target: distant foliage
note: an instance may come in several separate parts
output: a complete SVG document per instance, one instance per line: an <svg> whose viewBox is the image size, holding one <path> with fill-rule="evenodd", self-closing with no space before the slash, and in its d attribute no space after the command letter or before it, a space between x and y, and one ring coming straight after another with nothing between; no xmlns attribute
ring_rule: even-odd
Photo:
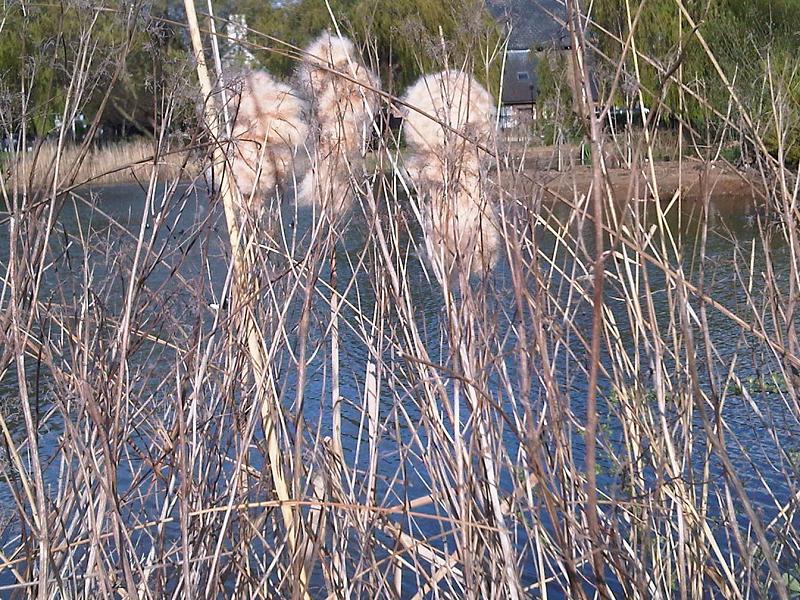
<svg viewBox="0 0 800 600"><path fill-rule="evenodd" d="M777 152L779 138L783 138L787 162L798 162L800 158L800 84L797 79L800 68L800 2L793 0L687 0L684 4L729 79L733 81L736 93L760 123L772 123L772 129L760 132L770 143L770 151ZM622 44L611 36L625 40L629 34L629 24L640 10L635 39L638 51L656 62L640 61L640 84L652 93L662 90L664 74L681 58L683 67L683 80L704 102L699 101L684 93L682 108L679 87L671 85L665 99L670 110L694 123L700 130L712 129L719 123L712 109L724 114L730 98L728 91L720 82L714 66L686 21L681 19L678 4L673 0L649 0L645 3L631 2L631 14L626 13L626 4L615 0L597 0L593 5L592 17L599 26L597 39L602 51L613 59L620 57ZM638 90L635 86L619 86L618 103L628 105ZM774 122L775 108L780 108L783 121L779 132ZM626 64L628 73L634 73L630 52ZM770 73L772 77L772 90L769 83ZM609 84L610 78L599 85Z"/></svg>
<svg viewBox="0 0 800 600"><path fill-rule="evenodd" d="M420 74L448 67L461 68L463 61L469 59L478 78L495 94L498 89L500 61L497 52L502 36L496 21L488 14L480 0L396 0L392 2L381 0L333 0L330 4L342 34L351 38L364 49L365 59L381 70L381 77L390 92L398 92L412 83ZM274 6L259 0L231 1L225 9L228 13L246 14L248 25L252 29L302 48L327 28L333 28L331 16L323 0L300 0ZM279 53L263 50L254 52L262 66L275 73L290 76L295 68L295 62ZM262 45L272 45L261 39Z"/></svg>
<svg viewBox="0 0 800 600"><path fill-rule="evenodd" d="M492 59L498 48L502 37L497 24L485 9L484 3L480 0L396 0L392 2L381 0L362 0L354 4L353 21L357 33L374 38L382 72L386 81L397 91L406 87L423 74L446 68L462 69L463 61L468 60L477 78L495 95L499 90L500 60Z"/></svg>
<svg viewBox="0 0 800 600"><path fill-rule="evenodd" d="M29 135L46 136L54 130L57 118L61 118L70 80L77 71L91 74L83 83L87 87L82 106L69 106L70 112L81 113L92 119L109 93L103 107L103 125L107 131L116 130L119 134L152 132L155 126L154 116L156 99L166 91L173 91L185 77L185 70L190 67L186 60L182 32L161 20L143 20L135 10L114 12L76 2L48 4L5 3L0 11L3 27L0 36L0 115L6 115L0 124L4 134L17 132L23 120L28 125ZM173 17L169 3L157 0L148 6L151 17ZM79 50L81 37L89 35L96 42L96 51L85 56ZM10 115L15 115L15 122L8 120ZM188 101L188 94L182 96Z"/></svg>
<svg viewBox="0 0 800 600"><path fill-rule="evenodd" d="M586 134L585 122L574 108L574 95L571 82L573 81L571 57L568 52L549 50L537 53L537 67L538 89L537 108L542 118L536 121L541 124L542 131L537 132L541 135L544 144L549 145L565 142L573 142L582 140Z"/></svg>
<svg viewBox="0 0 800 600"><path fill-rule="evenodd" d="M65 92L72 72L80 59L76 52L81 35L90 27L100 44L84 69L94 76L85 106L79 108L90 120L98 112L106 90L113 92L103 107L103 126L117 137L138 133L149 134L155 130L155 107L167 89L193 76L187 60L188 38L180 24L186 19L181 1L153 0L139 14L101 9L101 4L93 5L71 0L62 3L33 4L10 2L0 7L0 115L22 115L35 136L46 136L54 130L56 115L62 114ZM465 66L496 96L499 90L501 31L479 0L330 0L330 12L324 0L272 2L261 0L227 0L214 4L216 16L223 19L235 14L245 16L256 64L282 80L294 76L298 64L291 45L301 49L326 29L335 30L331 11L342 34L354 40L367 64L379 71L388 91L399 94L422 73ZM184 113L189 119L194 113L194 99L183 85ZM19 124L0 123L6 131L17 128ZM114 77L120 56L126 62ZM225 24L218 21L217 29L224 34Z"/></svg>

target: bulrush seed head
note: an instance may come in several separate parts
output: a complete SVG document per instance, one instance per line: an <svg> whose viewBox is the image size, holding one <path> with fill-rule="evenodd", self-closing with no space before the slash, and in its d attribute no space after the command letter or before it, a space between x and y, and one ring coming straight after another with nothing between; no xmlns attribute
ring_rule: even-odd
<svg viewBox="0 0 800 600"><path fill-rule="evenodd" d="M380 89L380 80L362 61L353 43L347 38L325 32L306 49L305 59L298 72L301 87L307 95L311 106L314 124L308 146L313 149L312 168L301 185L298 200L305 204L316 204L330 209L337 215L349 210L353 200L352 187L349 183L350 176L363 169L363 153L372 134L372 124L378 111L380 96L375 90Z"/></svg>
<svg viewBox="0 0 800 600"><path fill-rule="evenodd" d="M446 71L435 74L423 76L402 97L407 107L403 130L410 152L405 161L406 171L418 190L429 259L445 274L452 273L457 262L474 274L484 274L495 262L500 244L494 209L486 191L485 163L490 156L477 145L486 143L492 138L494 104L491 94L468 74L455 71Z"/></svg>

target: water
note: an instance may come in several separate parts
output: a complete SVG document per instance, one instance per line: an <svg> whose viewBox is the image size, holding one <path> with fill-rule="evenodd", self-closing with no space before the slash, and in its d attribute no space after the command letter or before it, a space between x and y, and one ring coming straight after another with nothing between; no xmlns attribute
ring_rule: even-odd
<svg viewBox="0 0 800 600"><path fill-rule="evenodd" d="M74 303L81 296L82 278L91 277L100 293L84 300L88 311L94 305L119 318L131 285L118 261L132 262L141 223L153 223L160 198L170 198L164 226L144 229L150 251L141 253L137 294L158 296L157 309L137 315L137 327L164 338L177 331L188 337L213 327L215 306L221 305L230 265L224 220L219 206L209 207L204 190L185 185L174 191L161 188L148 206L142 186L131 185L85 190L81 195L93 201L69 200L61 212L52 242L54 261L43 282L40 300L45 305ZM784 475L778 446L800 449L796 417L776 387L751 393L765 421L755 419L753 407L742 393L730 393L722 410L735 443L729 444L730 457L752 500L767 522L778 513L767 487L785 504L795 489ZM376 288L370 263L356 269L356 286L349 286L352 260L371 260L363 251L370 235L367 225L355 218L337 247L338 289L353 306L344 305L341 320L341 386L346 464L364 470L368 463L366 425L360 410L369 350L364 342L376 304ZM387 346L384 354L398 370L382 374L379 414L384 431L378 449L377 498L387 506L403 500L391 479L403 471L402 493L411 498L427 495L425 463L412 455L399 455L397 439L409 444L416 434L425 445L427 432L414 426L426 419L418 404L414 371ZM704 265L706 294L737 314L751 314L742 279L750 267L743 263L759 236L750 213L735 210L712 218ZM312 340L327 339L326 288L320 284L313 300L314 316L308 325L310 346L302 411L295 405L298 371L285 351L276 367L283 402L291 414L302 414L306 444L331 431L329 358ZM591 333L591 306L573 298L570 313L555 317L552 326L563 328L565 344L554 348L558 384L567 391L571 411L578 419L584 415L588 380L581 367ZM447 363L448 343L441 290L426 274L422 261L412 257L407 263L417 326L432 363ZM739 355L736 371L743 381L769 375L778 368L775 360L752 335L744 334L723 313L708 308L709 328L720 365ZM485 315L496 324L499 342L494 351L504 361L511 381L518 381L514 349L515 303L508 269L501 263L489 282L494 290ZM132 354L131 388L152 399L171 392L157 386L176 371L176 352L143 338ZM45 419L59 389L36 360L28 359L26 377L32 388L36 414ZM600 378L601 441L607 448L619 450L623 442L607 377ZM307 233L314 221L311 211L284 207L282 235L295 247L297 260L308 247ZM674 215L672 225L684 255L683 269L688 280L698 282L698 262L694 247L699 229L683 214L680 225ZM620 282L608 277L605 303L620 326L621 344L629 350L634 339ZM560 247L552 264L541 263L553 302L567 306L574 291L557 269L573 266ZM24 434L14 373L8 371L0 381L0 395L6 398L3 410L17 440ZM654 308L665 328L672 313L667 303L669 282L660 268L648 267ZM624 495L624 483L605 451L600 451L599 486L609 493ZM43 426L39 446L44 459L56 455L64 428L55 418ZM287 314L286 339L295 352L299 346L298 322L303 302L293 301ZM772 268L785 284L786 247L775 237ZM516 432L497 418L508 456L514 456L521 445ZM538 243L544 256L554 256L555 240L539 226ZM122 494L136 486L132 473L121 471L117 479ZM653 388L652 371L644 364L636 382L645 389ZM0 486L0 503L12 514L14 505L9 486ZM427 537L443 532L438 521L422 522L420 533ZM543 391L535 378L530 400L534 409L543 405ZM496 373L488 380L498 387L487 390L493 398L508 399ZM573 435L573 451L580 466L583 454L582 435ZM514 487L513 475L505 469L500 484L507 493ZM753 270L757 275L767 268L760 253L756 251ZM705 443L702 424L695 413L698 448ZM645 469L647 485L656 485L661 474ZM87 256L75 240L82 235L94 251ZM0 266L8 263L8 244L0 244ZM50 481L57 482L58 462L45 473ZM703 339L696 339L699 361L705 360ZM326 260L318 278L325 283L330 277ZM721 464L712 459L712 476L722 476ZM535 573L523 572L524 583L536 583ZM706 392L711 388L704 368L700 369ZM263 460L256 455L252 466L263 467ZM460 407L466 416L470 410L463 398ZM610 357L604 355L603 366L612 369ZM398 412L394 399L399 398L405 414ZM413 255L415 242L409 238L407 250ZM587 276L581 283L589 291L592 283ZM699 315L700 304L692 299L693 311ZM357 494L364 494L365 482L359 482ZM10 575L3 575L0 584L11 583ZM731 384L716 380L717 389ZM434 506L419 510L433 515ZM149 516L159 515L154 504Z"/></svg>

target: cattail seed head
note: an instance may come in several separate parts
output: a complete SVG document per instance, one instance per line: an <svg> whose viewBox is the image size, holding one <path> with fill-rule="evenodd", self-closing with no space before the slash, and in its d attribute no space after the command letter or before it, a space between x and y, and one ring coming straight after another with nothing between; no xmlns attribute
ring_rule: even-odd
<svg viewBox="0 0 800 600"><path fill-rule="evenodd" d="M380 96L376 91L380 89L380 80L362 61L353 43L346 38L326 32L306 48L304 61L298 71L298 79L309 100L314 123L308 145L313 150L312 167L299 189L298 201L305 204L315 204L323 206L337 214L345 212L351 207L353 198L351 176L361 170L365 148L372 135L372 125L379 108Z"/></svg>

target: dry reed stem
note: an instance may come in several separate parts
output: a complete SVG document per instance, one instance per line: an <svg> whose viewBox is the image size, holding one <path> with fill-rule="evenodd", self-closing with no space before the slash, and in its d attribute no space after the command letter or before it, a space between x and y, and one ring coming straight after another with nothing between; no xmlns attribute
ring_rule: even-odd
<svg viewBox="0 0 800 600"><path fill-rule="evenodd" d="M261 414L267 439L270 466L277 496L283 503L290 499L289 491L284 474L277 439L278 432L272 415L272 406L275 389L270 368L264 361L261 339L252 313L245 306L244 315L244 325L253 373L257 388L261 393ZM241 245L237 208L240 204L230 174L226 178L223 170L223 181L222 194L230 243L233 255L233 270L241 296L247 288L247 266ZM220 139L217 123L217 114L213 102L211 82L205 63L205 57L193 0L185 0L184 5L186 10L200 87L206 102L204 106L206 125L215 139ZM290 546L294 550L299 541L300 532L295 522L295 517L290 507L282 504L281 510ZM308 598L308 581L303 566L299 571L300 594ZM227 165L224 149L219 145L214 148L215 164Z"/></svg>

